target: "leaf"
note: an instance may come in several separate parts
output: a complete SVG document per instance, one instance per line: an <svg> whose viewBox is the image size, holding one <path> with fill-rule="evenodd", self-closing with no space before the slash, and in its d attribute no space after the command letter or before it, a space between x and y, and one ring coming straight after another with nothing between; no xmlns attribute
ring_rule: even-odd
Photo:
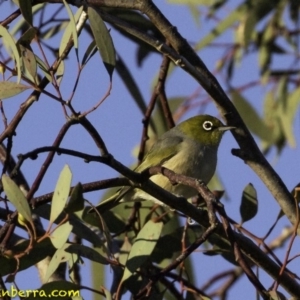
<svg viewBox="0 0 300 300"><path fill-rule="evenodd" d="M231 26L237 21L238 21L240 17L241 12L245 9L242 5L235 9L230 13L222 20L219 23L210 33L203 38L201 40L195 47L195 50L198 51L205 47L209 44L216 38L223 33Z"/></svg>
<svg viewBox="0 0 300 300"><path fill-rule="evenodd" d="M287 300L287 299L281 292L272 290L273 291L269 291L268 293L270 296L271 297L270 300ZM292 297L291 299L293 299Z"/></svg>
<svg viewBox="0 0 300 300"><path fill-rule="evenodd" d="M81 64L83 65L87 64L87 63L93 56L97 51L97 47L95 41L93 40L88 47L85 53L84 52L83 58Z"/></svg>
<svg viewBox="0 0 300 300"><path fill-rule="evenodd" d="M64 62L63 60L60 62L55 74L56 78L56 79L58 86L60 85L63 78L64 73L65 69L64 66Z"/></svg>
<svg viewBox="0 0 300 300"><path fill-rule="evenodd" d="M74 44L75 49L79 48L78 47L78 37L76 27L76 23L78 20L82 12L83 8L83 5L79 8L74 16L68 4L65 0L63 0L63 2L65 6L69 16L70 20L68 24L62 37L59 49L59 56L61 56L65 50L67 45L70 41L70 37L72 36Z"/></svg>
<svg viewBox="0 0 300 300"><path fill-rule="evenodd" d="M294 90L294 91L287 95L286 96L286 91L284 92L279 93L278 97L279 107L278 115L280 122L282 130L286 139L290 146L290 147L295 148L296 146L296 142L295 137L293 133L293 127L295 116L296 113L300 102L300 89L298 86L298 88Z"/></svg>
<svg viewBox="0 0 300 300"><path fill-rule="evenodd" d="M25 28L28 27L28 23L27 25L26 22L25 18L19 18L19 19L16 24L12 27L11 34L12 36L16 36L16 32L17 33L23 29L25 26ZM33 15L37 14L37 12L45 7L45 3L41 4L37 4L32 7L32 13ZM29 28L32 29L33 27Z"/></svg>
<svg viewBox="0 0 300 300"><path fill-rule="evenodd" d="M68 166L69 165L65 165L59 176L55 189L52 200L51 207L50 219L49 220L51 225L54 222L63 210L64 208L69 195L71 185L72 175L72 174Z"/></svg>
<svg viewBox="0 0 300 300"><path fill-rule="evenodd" d="M77 244L73 244L66 247L65 251L71 253L75 253L80 256L87 258L92 261L98 262L98 263L106 265L109 263L107 259L98 252L95 249L82 245Z"/></svg>
<svg viewBox="0 0 300 300"><path fill-rule="evenodd" d="M28 45L30 44L35 37L37 33L37 29L33 27L30 27L26 32L22 34L22 35L19 39L17 43L17 44Z"/></svg>
<svg viewBox="0 0 300 300"><path fill-rule="evenodd" d="M7 81L2 81L4 82L0 82L0 99L3 99L12 97L32 87L28 86L18 83Z"/></svg>
<svg viewBox="0 0 300 300"><path fill-rule="evenodd" d="M37 66L41 69L45 76L48 80L48 81L52 83L53 80L51 75L46 64L37 56L35 54L36 63L37 61Z"/></svg>
<svg viewBox="0 0 300 300"><path fill-rule="evenodd" d="M24 270L34 265L43 259L48 256L52 256L55 250L49 238L46 238L38 243L37 242L28 254L20 258L18 267L18 271ZM1 276L4 276L15 272L17 268L17 260L3 256L0 256ZM28 240L22 240L11 248L12 254L16 253L20 253L24 252L28 248L30 241Z"/></svg>
<svg viewBox="0 0 300 300"><path fill-rule="evenodd" d="M106 69L110 77L110 81L112 79L112 75L116 64L116 59L115 50L111 36L98 12L89 6L88 9L88 15L90 22L91 27L95 41Z"/></svg>
<svg viewBox="0 0 300 300"><path fill-rule="evenodd" d="M49 279L54 273L62 262L64 262L68 261L69 256L71 256L70 253L67 253L64 248L61 248L57 250L53 256L52 256L48 266L47 265L47 270L45 275L44 282L48 282Z"/></svg>
<svg viewBox="0 0 300 300"><path fill-rule="evenodd" d="M253 218L257 214L258 208L257 192L253 185L250 182L245 188L242 195L241 203L240 208L240 212L242 219L243 223Z"/></svg>
<svg viewBox="0 0 300 300"><path fill-rule="evenodd" d="M139 109L141 110L142 114L144 114L147 108L145 100L143 97L138 85L134 79L130 71L120 56L118 56L118 58L116 62L116 70L123 81L131 96L132 96L136 103Z"/></svg>
<svg viewBox="0 0 300 300"><path fill-rule="evenodd" d="M32 14L32 0L20 0L19 3L20 9L23 16L26 21L31 25L32 25L32 19L33 21Z"/></svg>
<svg viewBox="0 0 300 300"><path fill-rule="evenodd" d="M23 60L23 63L25 68L31 76L33 81L35 81L37 70L37 64L34 53L28 48L23 46L20 43L19 47L21 52L21 56Z"/></svg>
<svg viewBox="0 0 300 300"><path fill-rule="evenodd" d="M0 26L0 37L1 35L6 45L8 45L11 49L13 53L13 57L12 57L15 61L16 62L17 74L17 83L19 83L21 79L21 58L15 42L13 38L10 34L6 28L1 25Z"/></svg>
<svg viewBox="0 0 300 300"><path fill-rule="evenodd" d="M274 137L271 130L270 129L264 122L257 113L256 111L248 101L236 90L232 90L231 93L232 100L239 113L249 129L255 134L263 140L271 142L274 141Z"/></svg>
<svg viewBox="0 0 300 300"><path fill-rule="evenodd" d="M69 237L73 227L69 222L67 222L63 224L56 227L54 231L51 234L50 239L53 245L56 249L58 249L62 248L67 241Z"/></svg>
<svg viewBox="0 0 300 300"><path fill-rule="evenodd" d="M65 208L66 213L70 213L78 211L83 210L84 206L84 202L85 200L83 197L83 189L81 183L78 183L73 189L66 207Z"/></svg>
<svg viewBox="0 0 300 300"><path fill-rule="evenodd" d="M14 206L18 212L18 213L22 215L24 219L30 223L32 223L32 219L31 212L28 202L26 198L20 189L16 184L10 177L5 174L3 174L2 179L3 188L9 200Z"/></svg>
<svg viewBox="0 0 300 300"><path fill-rule="evenodd" d="M161 222L154 223L151 219L144 226L139 233L133 245L129 254L125 269L123 276L122 281L123 282L133 275L133 273L148 259L150 255L153 251L157 243L161 233L163 227L163 223Z"/></svg>

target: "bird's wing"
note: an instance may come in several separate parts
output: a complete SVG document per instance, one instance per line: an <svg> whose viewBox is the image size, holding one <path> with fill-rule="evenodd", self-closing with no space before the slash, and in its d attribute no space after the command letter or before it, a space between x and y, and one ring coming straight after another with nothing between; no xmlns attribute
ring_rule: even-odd
<svg viewBox="0 0 300 300"><path fill-rule="evenodd" d="M149 151L146 156L142 163L134 170L137 172L141 172L146 169L155 166L161 165L166 161L177 154L180 148L180 144L183 142L183 138L176 136L163 136L155 142L155 143ZM118 204L127 193L133 192L134 188L127 186L128 187L123 187L119 190L112 196L104 200L96 207L99 212L103 212L108 210L112 208Z"/></svg>
<svg viewBox="0 0 300 300"><path fill-rule="evenodd" d="M183 142L183 138L179 136L163 136L162 138L158 139L149 151L145 157L143 161L135 170L135 171L140 173L148 168L161 165L166 161L177 154L179 152L181 143Z"/></svg>

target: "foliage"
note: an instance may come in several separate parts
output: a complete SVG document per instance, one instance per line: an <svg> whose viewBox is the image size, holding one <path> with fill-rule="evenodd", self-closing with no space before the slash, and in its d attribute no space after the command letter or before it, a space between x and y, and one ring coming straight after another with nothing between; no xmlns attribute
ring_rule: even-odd
<svg viewBox="0 0 300 300"><path fill-rule="evenodd" d="M299 71L299 18L300 2L292 0L247 0L238 2L227 0L201 1L169 0L167 6L185 5L196 22L209 31L191 46L175 27L152 1L86 1L80 6L80 1L24 1L0 4L10 6L0 24L0 69L2 76L0 84L0 108L3 124L1 135L0 159L2 163L2 194L0 238L1 246L0 260L1 270L0 291L6 291L8 282L18 283L18 274L32 270L36 264L41 280L39 290L48 293L54 290L74 291L79 290L89 296L121 299L126 292L138 299L210 299L217 297L225 300L239 278L246 277L262 299L283 299L300 297L300 290L298 270L290 271L289 264L298 258L289 256L299 234L298 187L291 194L283 181L268 163L266 157L275 150L279 158L285 148L296 147L294 124L300 100ZM102 124L105 113L98 113L113 97L113 93L121 88L120 79L127 90L127 95L119 96L118 102L132 99L133 104L126 102L127 107L136 107L143 118L142 137L136 155L140 162L152 142L188 112L204 110L209 103L214 103L225 121L236 128L234 136L240 148L231 152L242 159L257 175L269 191L275 206L279 205L280 213L272 225L261 223L263 237L259 237L245 227L255 221L259 212L259 193L255 184L250 183L241 188L240 223L227 216L226 204L217 204L224 193L216 190L220 180L216 176L208 188L200 184L193 186L188 178L165 171L164 175L176 182L183 182L197 189L202 198L200 209L173 195L159 189L143 174L136 174L113 157L114 148L108 149L105 137L110 128L116 125L121 131L122 121L118 119L116 106L111 108L109 118ZM88 192L133 184L164 201L173 201L175 210L155 205L151 202L123 203L102 214L95 210ZM140 79L135 76L135 67L120 42L134 43L136 64L143 71L155 52L162 65L156 71L151 97L148 101L142 89L144 77ZM193 264L189 257L200 248L206 261L216 256L226 260L232 268L228 271L214 270L214 276L203 274L201 285L196 283L201 267ZM184 70L191 80L196 80L197 90L188 95L168 96L166 83L178 69ZM93 164L94 171L105 165L121 174L122 178L107 178L87 181L82 169L91 172L88 165L79 165L79 161ZM216 47L216 62L213 72L208 70L199 55ZM80 267L83 261L91 262L92 283L87 288L79 278L85 276ZM49 135L34 136L34 130L43 129L50 123ZM70 147L64 146L73 127L76 133ZM289 222L289 229L283 230L279 221L284 215ZM262 270L270 276L272 283L261 278L257 270ZM50 171L57 162L61 171L59 177ZM274 254L282 246L285 254L281 260ZM60 156L72 158L62 169ZM105 282L107 266L111 268L112 278ZM15 151L20 135L24 137L22 147ZM36 196L45 186L53 192ZM26 128L26 117L38 125ZM257 66L246 64L253 56L258 62ZM259 91L260 99L252 99L252 90ZM38 142L39 138L46 138L47 146ZM255 136L260 145L259 149L251 134ZM37 171L33 165L34 160L38 162ZM21 152L15 161L12 155ZM269 242L268 238L274 235L274 242ZM97 72L92 71L93 64L97 66ZM225 92L217 79L227 88ZM55 188L50 183L57 179ZM54 106L49 110L47 101ZM48 124L45 115L51 118ZM274 234L276 226L279 232Z"/></svg>

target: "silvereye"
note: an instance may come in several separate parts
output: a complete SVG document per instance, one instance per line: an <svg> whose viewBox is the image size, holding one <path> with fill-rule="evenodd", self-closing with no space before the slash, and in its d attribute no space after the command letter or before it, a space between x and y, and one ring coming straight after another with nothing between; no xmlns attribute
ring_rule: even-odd
<svg viewBox="0 0 300 300"><path fill-rule="evenodd" d="M206 184L210 181L215 171L217 162L217 150L224 132L227 130L233 129L236 127L224 126L221 121L216 118L209 115L200 115L191 118L179 124L165 133L153 144L151 148L135 171L140 173L148 168L156 166L162 166L171 170L178 174L187 176L201 180ZM140 189L129 187L124 187L111 197L103 201L96 207L98 211L103 212L115 206L120 202L144 200L151 200L162 205L162 202ZM181 184L172 184L167 177L159 174L151 177L150 180L166 190L178 196L189 198L197 194L196 190L188 186Z"/></svg>

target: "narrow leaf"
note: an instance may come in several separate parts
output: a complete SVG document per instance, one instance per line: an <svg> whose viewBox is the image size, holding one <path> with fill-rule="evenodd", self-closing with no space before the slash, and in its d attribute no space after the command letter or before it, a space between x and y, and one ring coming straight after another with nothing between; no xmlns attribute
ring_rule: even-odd
<svg viewBox="0 0 300 300"><path fill-rule="evenodd" d="M16 44L13 38L7 30L6 28L1 25L0 26L0 35L4 40L6 44L10 47L13 53L13 59L14 59L16 63L17 73L17 82L19 83L21 79L21 58L18 51Z"/></svg>
<svg viewBox="0 0 300 300"><path fill-rule="evenodd" d="M39 57L35 55L36 63L37 61L37 66L41 69L45 76L48 80L48 81L52 83L52 77L47 66Z"/></svg>
<svg viewBox="0 0 300 300"><path fill-rule="evenodd" d="M274 137L271 130L270 129L264 122L250 103L236 90L232 90L231 92L232 100L239 113L243 119L249 129L255 134L263 140L268 141L274 141Z"/></svg>
<svg viewBox="0 0 300 300"><path fill-rule="evenodd" d="M116 63L115 50L112 39L108 30L105 24L100 16L97 11L90 7L88 7L88 14L90 22L91 27L95 41L101 56L103 62L111 80Z"/></svg>
<svg viewBox="0 0 300 300"><path fill-rule="evenodd" d="M97 51L97 47L95 41L93 40L88 47L85 53L84 54L81 64L83 65L87 64L87 63L93 56Z"/></svg>
<svg viewBox="0 0 300 300"><path fill-rule="evenodd" d="M67 26L63 35L60 45L59 51L59 55L61 56L65 49L69 41L71 36L73 37L74 46L77 50L78 46L78 37L76 27L76 23L80 16L83 9L83 7L80 7L77 11L75 17L74 16L68 4L65 0L63 0L63 2L69 15L70 21Z"/></svg>
<svg viewBox="0 0 300 300"><path fill-rule="evenodd" d="M28 72L32 78L33 81L35 81L36 74L37 70L37 64L34 53L28 48L21 45L19 45L23 62L25 68Z"/></svg>
<svg viewBox="0 0 300 300"><path fill-rule="evenodd" d="M35 37L37 33L37 29L33 27L31 27L26 31L25 31L19 39L17 43L17 44L28 45L30 44Z"/></svg>
<svg viewBox="0 0 300 300"><path fill-rule="evenodd" d="M122 282L129 278L143 263L147 260L154 249L157 243L161 233L163 226L162 222L155 223L150 219L144 226L139 233L132 247L127 261L125 270L123 275Z"/></svg>
<svg viewBox="0 0 300 300"><path fill-rule="evenodd" d="M57 68L55 76L56 76L57 84L60 85L63 78L64 73L65 69L64 65L64 61L62 60L59 64L58 68Z"/></svg>
<svg viewBox="0 0 300 300"><path fill-rule="evenodd" d="M68 166L69 165L65 165L59 176L55 189L51 205L51 209L50 218L49 220L51 224L54 222L63 210L65 206L70 191L72 176L72 174Z"/></svg>
<svg viewBox="0 0 300 300"><path fill-rule="evenodd" d="M243 192L241 201L240 210L241 215L242 219L242 222L245 222L253 218L257 214L258 208L257 192L253 185L250 182L245 188Z"/></svg>
<svg viewBox="0 0 300 300"><path fill-rule="evenodd" d="M33 21L32 12L32 0L20 0L19 3L20 9L25 20L31 25L32 25L32 19Z"/></svg>
<svg viewBox="0 0 300 300"><path fill-rule="evenodd" d="M63 248L59 248L51 258L51 261L50 261L48 266L47 267L46 274L44 280L44 282L48 282L49 279L57 269L61 263L67 261L70 255L70 253L65 252L65 249Z"/></svg>
<svg viewBox="0 0 300 300"><path fill-rule="evenodd" d="M67 241L69 237L73 227L69 222L67 222L55 228L50 237L50 239L53 245L56 249L58 249L62 248Z"/></svg>
<svg viewBox="0 0 300 300"><path fill-rule="evenodd" d="M65 208L66 213L70 213L83 210L84 206L84 202L85 200L83 197L83 189L81 183L78 183L74 188L72 191L71 195L66 207Z"/></svg>
<svg viewBox="0 0 300 300"><path fill-rule="evenodd" d="M22 84L13 82L5 81L1 82L0 83L0 99L3 99L12 97L32 87L29 86L26 86Z"/></svg>
<svg viewBox="0 0 300 300"><path fill-rule="evenodd" d="M116 64L116 70L123 81L129 92L135 101L140 110L141 110L142 114L144 114L147 108L145 100L143 97L138 85L124 62L119 55Z"/></svg>
<svg viewBox="0 0 300 300"><path fill-rule="evenodd" d="M9 200L14 206L18 212L18 213L22 215L25 220L31 223L32 221L31 211L28 202L26 198L20 189L16 184L10 177L5 174L3 174L2 179L3 188Z"/></svg>
<svg viewBox="0 0 300 300"><path fill-rule="evenodd" d="M75 244L71 244L73 245L69 245L65 250L65 251L73 254L74 253L75 253L80 256L87 258L92 261L98 262L98 263L107 265L108 264L108 260L98 252L94 249L83 245Z"/></svg>

